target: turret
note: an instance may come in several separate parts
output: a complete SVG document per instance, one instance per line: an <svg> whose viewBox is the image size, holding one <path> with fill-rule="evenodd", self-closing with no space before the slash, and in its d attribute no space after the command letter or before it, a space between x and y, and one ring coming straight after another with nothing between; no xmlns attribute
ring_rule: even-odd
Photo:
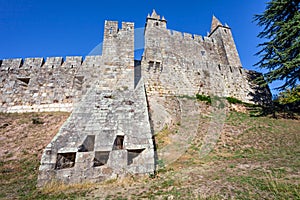
<svg viewBox="0 0 300 200"><path fill-rule="evenodd" d="M146 26L145 24L146 29L148 27L153 27L166 28L167 21L166 20L163 15L161 18L160 15L157 14L155 10L154 9L151 15L151 17L149 13L146 20Z"/></svg>
<svg viewBox="0 0 300 200"><path fill-rule="evenodd" d="M102 54L105 59L106 60L110 59L117 63L123 63L125 67L126 66L134 66L134 23L128 22L122 22L122 25L120 29L118 21L105 21L104 33L103 46Z"/></svg>
<svg viewBox="0 0 300 200"><path fill-rule="evenodd" d="M211 29L209 35L209 37L213 39L217 44L218 52L220 56L220 60L222 64L234 66L241 67L241 64L239 56L236 47L235 43L232 36L231 29L228 25L223 25L214 15L212 19Z"/></svg>

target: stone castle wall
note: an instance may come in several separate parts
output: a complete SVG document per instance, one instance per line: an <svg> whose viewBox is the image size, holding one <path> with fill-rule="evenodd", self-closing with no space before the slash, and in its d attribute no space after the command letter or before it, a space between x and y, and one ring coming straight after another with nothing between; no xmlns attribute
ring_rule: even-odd
<svg viewBox="0 0 300 200"><path fill-rule="evenodd" d="M10 59L3 60L0 69L0 97L0 112L33 112L56 111L64 111L71 112L73 108L73 104L80 101L81 97L90 86L89 82L96 77L94 73L98 72L104 76L107 73L105 68L98 68L103 62L102 56L87 56L84 61L79 55L75 57L66 57L65 61L62 57L51 57L47 58L45 63L43 58Z"/></svg>
<svg viewBox="0 0 300 200"><path fill-rule="evenodd" d="M102 56L95 56L87 57L81 66L78 67L74 77L81 80L81 84L75 88L81 94L77 96L78 102L74 106L71 116L61 128L59 132L47 146L42 156L41 163L39 170L38 186L42 186L54 180L66 183L78 183L83 181L98 182L106 179L113 178L127 174L137 174L154 173L155 168L154 149L148 111L145 88L142 79L137 82L134 81L134 25L131 23L122 23L122 28L118 29L118 22L106 21Z"/></svg>
<svg viewBox="0 0 300 200"><path fill-rule="evenodd" d="M139 83L135 90L123 89L125 90L103 90L99 88L98 82L95 82L93 87L82 98L81 103L76 106L68 120L61 128L57 135L46 148L42 156L39 176L38 185L42 186L54 180L66 183L79 183L84 181L97 182L123 175L128 173L133 174L138 174L153 173L155 169L154 150L154 146L152 140L152 136L147 108L147 104L144 86L142 82Z"/></svg>
<svg viewBox="0 0 300 200"><path fill-rule="evenodd" d="M144 56L147 60L151 60L160 62L164 59L168 59L171 61L176 62L177 59L184 59L190 61L196 60L203 61L213 61L217 63L222 63L220 54L219 55L215 41L208 37L203 37L199 35L193 35L188 33L184 33L159 27L146 27L145 40L145 49ZM174 53L173 58L171 57L166 58L166 53Z"/></svg>
<svg viewBox="0 0 300 200"><path fill-rule="evenodd" d="M204 94L208 95L231 96L247 102L260 103L269 97L266 88L260 88L252 81L261 74L243 69L229 28L220 24L214 17L211 34L206 37L171 31L166 28L166 20L153 12L147 19L145 31L145 47L143 56L141 61L134 61L134 24L129 22L123 22L121 26L115 21L105 21L102 56L87 56L84 60L80 57L59 57L47 58L45 62L43 58L12 59L0 60L0 112L31 112L54 111L66 111L73 112L58 133L47 146L42 156L39 172L38 185L42 186L53 181L59 181L67 183L78 183L84 181L96 182L128 174L139 174L154 173L156 160L153 139L153 134L168 121L172 121L174 112L168 110L179 110L187 114L188 110L167 107L168 96ZM193 102L188 108L192 110ZM150 118L149 109L152 113Z"/></svg>
<svg viewBox="0 0 300 200"><path fill-rule="evenodd" d="M83 61L82 56L66 57L65 61L62 57L48 57L45 62L43 58L9 59L0 60L0 112L34 112L57 111L64 111L71 112L74 106L73 104L79 102L83 94L85 94L88 88L92 87L91 83L100 77L100 84L103 89L108 89L114 86L126 83L126 87L134 88L134 33L134 23L123 22L121 28L118 28L118 22L110 21L105 21L105 31L103 44L104 48L103 55L95 56L87 56Z"/></svg>
<svg viewBox="0 0 300 200"><path fill-rule="evenodd" d="M54 111L72 111L73 104L80 101L81 97L91 85L91 81L100 77L101 88L109 88L122 82L126 82L127 87L134 88L141 76L143 76L149 96L154 93L169 95L193 95L197 93L209 95L231 96L250 103L257 92L252 88L257 88L251 79L253 73L242 68L232 36L230 28L221 24L214 16L211 33L205 37L174 31L167 29L166 20L155 13L147 18L145 33L145 47L141 63L134 63L134 24L129 22L122 22L121 28L117 21L105 21L103 48L103 54L98 56L87 56L84 60L80 57L66 57L65 61L62 57L51 57L46 59L40 58L12 59L6 59L0 62L0 112L31 112Z"/></svg>
<svg viewBox="0 0 300 200"><path fill-rule="evenodd" d="M144 78L148 95L158 94L161 95L193 95L198 94L234 97L245 102L254 103L262 103L263 99L269 96L270 93L267 88L257 88L252 75L254 73L242 68L238 53L234 42L230 28L221 24L214 16L213 19L211 32L205 37L168 30L166 24L166 20L158 15L154 12L147 19L145 31L145 48L141 63L142 76ZM261 95L260 102L256 96L257 93L264 93L266 96ZM255 76L261 76L258 72Z"/></svg>
<svg viewBox="0 0 300 200"><path fill-rule="evenodd" d="M13 59L3 60L0 69L0 97L1 95L0 104L0 112L21 112L44 111L71 111L74 99L80 96L80 89L83 81L76 77L77 70L82 66L82 57L67 57L63 63L63 57L50 57L44 62L44 58L28 58L23 61L22 59Z"/></svg>
<svg viewBox="0 0 300 200"><path fill-rule="evenodd" d="M149 96L158 94L159 95L188 95L193 96L196 94L211 95L233 97L248 102L252 102L252 96L248 94L252 89L252 85L250 82L249 71L247 70L231 66L205 62L194 63L186 62L187 66L181 65L173 65L173 68L168 65L150 61L142 65L143 75L147 89L147 93Z"/></svg>

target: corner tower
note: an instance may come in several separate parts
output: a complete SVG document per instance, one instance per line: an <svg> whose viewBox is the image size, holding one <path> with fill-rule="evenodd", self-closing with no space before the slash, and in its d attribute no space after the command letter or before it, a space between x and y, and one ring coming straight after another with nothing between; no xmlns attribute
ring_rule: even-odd
<svg viewBox="0 0 300 200"><path fill-rule="evenodd" d="M166 20L163 15L161 19L161 16L160 18L160 14L159 16L153 8L153 10L151 15L151 17L149 13L146 20L145 28L149 27L153 27L166 28L167 21Z"/></svg>
<svg viewBox="0 0 300 200"><path fill-rule="evenodd" d="M134 63L134 23L128 22L122 22L122 26L120 29L117 21L105 21L104 33L103 46L103 52L102 54L105 60L110 60L110 63L119 64L117 63L122 63L127 67L132 67L133 69Z"/></svg>
<svg viewBox="0 0 300 200"><path fill-rule="evenodd" d="M212 21L210 33L209 32L209 37L216 41L219 55L220 55L220 59L222 63L233 66L242 67L241 63L233 37L231 32L231 28L226 25L227 24L223 25L222 24L215 16L213 16Z"/></svg>

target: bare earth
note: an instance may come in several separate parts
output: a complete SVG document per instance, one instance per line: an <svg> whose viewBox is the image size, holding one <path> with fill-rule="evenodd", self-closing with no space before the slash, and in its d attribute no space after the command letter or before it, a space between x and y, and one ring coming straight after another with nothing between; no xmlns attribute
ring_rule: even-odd
<svg viewBox="0 0 300 200"><path fill-rule="evenodd" d="M41 190L35 188L40 157L44 148L51 140L68 116L68 113L11 114L0 114L0 142L1 146L0 153L0 199L300 199L300 134L300 119L274 119L267 117L250 117L248 113L244 113L232 111L227 111L225 124L212 150L207 156L203 157L201 153L203 145L203 140L208 133L211 122L210 110L206 105L202 105L203 112L200 113L196 137L191 141L187 150L174 162L166 164L163 160L158 159L158 171L156 175L136 176L129 175L125 177L96 184L83 183L76 185L67 186L60 184L54 184ZM175 126L167 127L157 134L156 141L159 150L169 144L173 137L184 129L189 130L194 129L188 127L187 121L182 121Z"/></svg>

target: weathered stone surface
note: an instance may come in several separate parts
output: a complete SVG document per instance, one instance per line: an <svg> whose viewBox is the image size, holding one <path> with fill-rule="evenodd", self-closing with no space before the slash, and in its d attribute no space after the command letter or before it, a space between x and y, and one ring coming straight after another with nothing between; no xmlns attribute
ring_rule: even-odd
<svg viewBox="0 0 300 200"><path fill-rule="evenodd" d="M140 174L153 173L155 169L154 151L145 90L142 78L135 84L134 78L133 41L134 28L132 23L123 23L121 31L117 29L117 22L107 22L105 26L104 47L103 56L87 57L83 64L84 67L79 68L75 76L78 81L83 83L81 85L82 91L80 99L73 108L73 112L68 120L63 126L57 135L46 148L42 158L38 185L41 186L49 182L53 179L68 183L72 183L84 180L98 181L129 173ZM79 58L71 60L77 63L81 60ZM49 180L49 173L53 174ZM130 163L128 160L128 155L130 155ZM138 152L133 156L132 152Z"/></svg>
<svg viewBox="0 0 300 200"><path fill-rule="evenodd" d="M184 109L185 106L189 108L195 106L192 102L180 100L174 96L201 94L223 96L231 96L247 102L264 103L270 101L270 93L268 88L260 88L252 81L262 74L243 69L233 39L230 28L222 25L214 16L210 33L206 37L168 30L166 19L153 11L152 15L148 15L145 30L145 44L144 53L141 61L134 61L134 24L130 22L123 22L120 29L117 21L105 21L102 55L81 57L66 57L65 62L62 57L55 57L47 58L45 63L43 58L15 59L8 59L0 62L0 112L7 112L12 113L27 112L65 111L72 113L59 132L44 150L39 171L38 185L42 186L55 180L67 183L78 183L84 181L96 182L126 174L146 174L155 172L155 156L153 140L153 132L158 131L167 125L174 124L179 116L187 116L186 120L180 119L183 125L188 125L193 118L194 124L190 131L190 136L197 131L197 114ZM184 143L189 139L183 134L176 139ZM170 154L170 150L166 149L161 155ZM178 154L173 153L172 161L178 158ZM183 152L185 148L184 144L178 143ZM175 148L171 151L180 151ZM149 109L151 117L147 114Z"/></svg>
<svg viewBox="0 0 300 200"><path fill-rule="evenodd" d="M238 53L231 33L231 29L227 26L223 26L217 18L213 16L211 31L203 40L201 36L192 36L191 34L168 30L165 19L161 19L154 11L147 19L145 31L145 46L144 53L141 64L142 75L145 81L147 93L148 96L155 95L191 95L200 94L233 97L246 102L263 103L262 101L257 101L257 95L263 93L266 101L270 101L270 91L266 88L253 87L253 79L250 75L252 72L242 68Z"/></svg>

